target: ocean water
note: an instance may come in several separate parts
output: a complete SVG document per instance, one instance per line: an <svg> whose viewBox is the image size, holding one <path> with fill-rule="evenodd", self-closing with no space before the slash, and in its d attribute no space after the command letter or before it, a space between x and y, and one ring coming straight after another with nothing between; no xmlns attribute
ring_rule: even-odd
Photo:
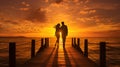
<svg viewBox="0 0 120 67"><path fill-rule="evenodd" d="M9 60L8 56L9 48L9 42L16 42L16 51L17 65L23 64L24 63L28 60L30 59L31 40L34 39L36 40L36 52L37 52L40 46L41 38L32 38L28 37L30 38L24 37L3 37L5 38L0 38L0 67L8 67ZM89 51L89 58L98 64L99 64L99 42L103 42L104 41L110 43L106 45L108 46L106 47L107 49L106 54L107 52L107 66L110 67L120 67L120 38L112 38L108 37L110 38L100 37L83 37L81 38L80 39L80 46L82 49L83 51L84 49L84 39L88 39L89 45L88 43L89 47L88 45ZM54 46L56 39L54 38L50 38L50 47ZM71 45L71 38L67 38L66 43L66 47L72 46ZM62 43L61 39L60 38L60 43Z"/></svg>

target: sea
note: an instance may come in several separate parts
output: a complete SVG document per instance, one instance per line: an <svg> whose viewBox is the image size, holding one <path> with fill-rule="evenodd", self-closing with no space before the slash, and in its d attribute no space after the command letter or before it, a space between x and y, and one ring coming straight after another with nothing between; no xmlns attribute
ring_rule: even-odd
<svg viewBox="0 0 120 67"><path fill-rule="evenodd" d="M88 39L88 55L90 59L99 65L99 52L100 54L99 49L100 51L99 47L100 47L99 43L102 42L107 42L106 47L106 59L107 67L120 67L120 37L77 37L75 38L80 38L80 46L83 51L84 51L84 40L87 39ZM16 60L17 58L16 63L18 65L23 64L29 60L31 55L30 56L31 51L30 53L31 49L31 40L33 40L33 38L36 42L35 51L37 52L41 45L40 46L41 42L41 37L0 37L0 67L9 67L9 43L11 42L15 42L16 44ZM50 45L48 46L52 47L54 46L56 39L55 37L49 37L50 43ZM71 47L71 37L67 37L66 42L66 47ZM62 41L60 38L60 43L62 43Z"/></svg>

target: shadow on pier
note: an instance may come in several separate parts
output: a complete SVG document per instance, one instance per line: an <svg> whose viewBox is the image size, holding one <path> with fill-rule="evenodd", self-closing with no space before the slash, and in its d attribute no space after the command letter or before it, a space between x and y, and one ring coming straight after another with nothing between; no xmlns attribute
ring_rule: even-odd
<svg viewBox="0 0 120 67"><path fill-rule="evenodd" d="M50 47L46 49L45 49L39 53L37 53L37 55L35 57L28 61L24 64L18 67L97 67L97 65L92 61L88 60L88 58L84 57L81 52L81 55L78 51L77 53L77 50L71 47L62 48L62 46L58 47L60 48L55 47L54 49L54 47Z"/></svg>

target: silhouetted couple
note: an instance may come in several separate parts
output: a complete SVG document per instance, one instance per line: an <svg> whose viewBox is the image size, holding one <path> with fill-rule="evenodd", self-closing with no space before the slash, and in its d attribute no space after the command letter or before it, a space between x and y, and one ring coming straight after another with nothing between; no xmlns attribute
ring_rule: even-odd
<svg viewBox="0 0 120 67"><path fill-rule="evenodd" d="M65 26L64 22L61 22L62 26L60 26L59 22L55 27L56 31L55 32L56 39L57 37L56 44L54 45L59 44L60 35L60 31L62 35L63 47L65 47L66 37L68 34L68 29L66 25Z"/></svg>

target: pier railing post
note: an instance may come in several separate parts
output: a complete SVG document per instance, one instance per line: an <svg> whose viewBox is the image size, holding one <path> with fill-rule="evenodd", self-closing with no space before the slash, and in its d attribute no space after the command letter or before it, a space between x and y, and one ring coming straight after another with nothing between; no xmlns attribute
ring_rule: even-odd
<svg viewBox="0 0 120 67"><path fill-rule="evenodd" d="M84 44L84 56L87 57L88 57L88 41L89 40L85 39Z"/></svg>
<svg viewBox="0 0 120 67"><path fill-rule="evenodd" d="M9 45L9 67L16 67L16 43L14 42L10 42Z"/></svg>
<svg viewBox="0 0 120 67"><path fill-rule="evenodd" d="M76 38L74 38L74 47L76 47Z"/></svg>
<svg viewBox="0 0 120 67"><path fill-rule="evenodd" d="M45 38L45 43L44 47L47 47L47 38Z"/></svg>
<svg viewBox="0 0 120 67"><path fill-rule="evenodd" d="M77 46L80 47L80 38L77 38Z"/></svg>
<svg viewBox="0 0 120 67"><path fill-rule="evenodd" d="M45 47L48 47L49 45L49 38L45 38Z"/></svg>
<svg viewBox="0 0 120 67"><path fill-rule="evenodd" d="M31 45L31 57L32 59L35 55L35 40L32 40Z"/></svg>
<svg viewBox="0 0 120 67"><path fill-rule="evenodd" d="M72 48L74 45L74 38L72 38Z"/></svg>
<svg viewBox="0 0 120 67"><path fill-rule="evenodd" d="M100 42L100 67L106 67L106 42Z"/></svg>
<svg viewBox="0 0 120 67"><path fill-rule="evenodd" d="M41 38L41 46L43 49L44 43L44 38Z"/></svg>
<svg viewBox="0 0 120 67"><path fill-rule="evenodd" d="M48 42L47 47L49 47L49 38L47 38L47 44Z"/></svg>

